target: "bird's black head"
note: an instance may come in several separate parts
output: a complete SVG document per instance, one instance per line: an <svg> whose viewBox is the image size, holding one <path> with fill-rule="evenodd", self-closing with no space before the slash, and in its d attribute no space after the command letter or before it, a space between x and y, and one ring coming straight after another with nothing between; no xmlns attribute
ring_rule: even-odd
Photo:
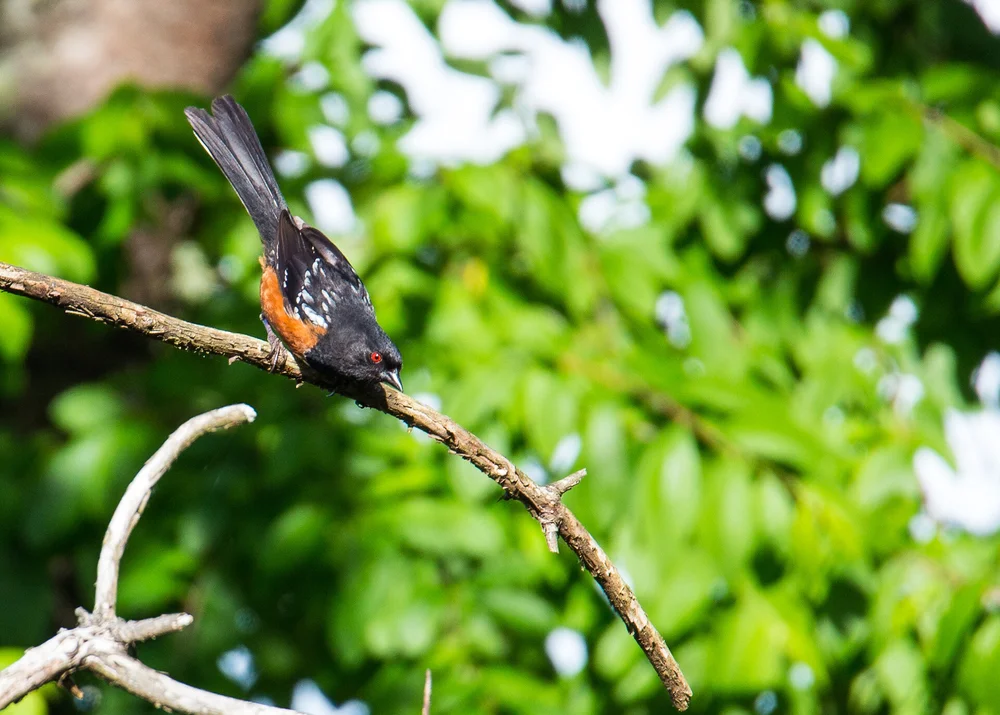
<svg viewBox="0 0 1000 715"><path fill-rule="evenodd" d="M402 358L397 347L373 318L353 325L342 323L335 329L328 332L308 356L308 361L321 371L330 371L352 382L370 385L385 383L403 391L400 375Z"/></svg>

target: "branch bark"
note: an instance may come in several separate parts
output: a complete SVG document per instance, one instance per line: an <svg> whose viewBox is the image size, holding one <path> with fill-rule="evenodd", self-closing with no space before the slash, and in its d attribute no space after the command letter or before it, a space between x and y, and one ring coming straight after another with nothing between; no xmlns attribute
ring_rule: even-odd
<svg viewBox="0 0 1000 715"><path fill-rule="evenodd" d="M578 484L583 475L578 473L547 486L538 485L503 456L453 420L406 395L384 385L362 394L345 390L343 386L332 384L299 363L286 351L273 371L299 382L306 382L350 396L364 406L378 409L429 435L469 462L503 489L506 497L521 502L542 527L550 550L557 550L556 533L561 537L604 591L610 603L646 655L669 692L673 705L679 710L687 709L692 692L671 652L620 573L597 542L561 500L564 492ZM128 330L197 353L223 355L270 372L272 365L268 343L257 339L190 323L81 285L0 263L0 290L53 304L67 312Z"/></svg>
<svg viewBox="0 0 1000 715"><path fill-rule="evenodd" d="M294 715L293 711L238 700L201 690L179 682L145 665L127 653L127 645L183 629L194 621L189 614L168 614L138 621L125 621L114 615L119 565L128 538L149 499L152 488L180 453L199 437L210 432L252 421L256 415L248 405L231 405L193 418L176 430L146 464L129 485L113 516L105 537L98 565L96 608L93 614L77 609L78 627L61 632L41 645L30 649L17 661L0 672L0 710L43 685L79 670L90 670L107 681L140 697L160 708L200 715Z"/></svg>

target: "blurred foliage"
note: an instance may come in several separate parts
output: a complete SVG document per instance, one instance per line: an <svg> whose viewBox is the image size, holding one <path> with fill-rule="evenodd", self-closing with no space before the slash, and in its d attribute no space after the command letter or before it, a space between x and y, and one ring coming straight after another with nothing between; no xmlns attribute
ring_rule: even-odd
<svg viewBox="0 0 1000 715"><path fill-rule="evenodd" d="M562 186L558 137L544 121L538 139L492 166L444 169L427 179L413 178L393 142L409 125L375 126L364 109L377 84L360 69L362 49L343 2L309 34L304 57L329 69L329 88L307 92L276 58L255 54L234 85L268 146L310 152L306 128L321 121L320 93L337 90L350 106L347 139L375 131L381 148L332 172L314 164L281 184L300 215L305 184L330 174L347 186L366 231L337 240L365 278L383 324L406 355L405 384L518 462L554 479L585 465L590 475L566 500L626 573L695 688L692 712L1000 712L1000 617L983 596L997 585L998 541L948 532L917 542L908 528L921 503L911 455L922 444L946 453L941 414L970 400L966 376L996 342L1000 311L1000 43L960 1L681 2L705 28L706 46L681 72L706 96L719 49L738 47L752 75L768 77L774 89L773 120L722 131L699 121L685 152L669 166L634 168L646 183L651 219L642 227L591 236L576 221L581 196ZM119 604L128 618L184 608L197 617L192 629L138 648L144 661L198 687L286 704L294 682L311 677L334 702L361 698L377 713L416 712L426 666L434 671L434 713L663 713L669 702L651 667L572 555L550 556L536 524L470 467L388 417L224 360L195 357L0 294L0 661L46 638L90 600L102 531L127 481L171 429L201 410L240 401L259 410L256 424L199 441L160 484L125 557ZM118 293L136 291L136 235L180 211L182 228L158 236L175 258L156 307L204 324L261 335L256 302L258 238L234 195L191 135L181 109L203 98L122 89L87 116L53 131L35 148L0 142L0 259ZM830 107L817 109L793 81L801 43L818 40L840 63ZM560 625L582 632L591 656L580 675L560 678L545 655L545 636ZM799 200L791 220L774 221L763 211L764 168L774 161L787 167ZM585 36L599 65L609 53L597 14L556 9L546 21L562 34ZM823 190L820 167L844 144L860 152L860 179L837 197ZM919 319L900 341L881 340L874 325L900 293L919 307ZM220 673L215 661L241 644L254 655L258 678L247 693ZM691 340L668 341L654 307L665 290L682 298ZM851 18L850 34L833 40L818 30L818 13L835 6ZM881 217L890 202L911 205L919 218L911 234L894 231ZM69 698L54 689L25 700L14 713L67 710ZM146 712L153 707L103 687L102 713ZM909 375L924 387L914 406L891 389ZM278 0L263 19L269 32L297 8ZM744 159L739 142L752 133L762 155ZM808 251L788 250L796 227L809 235ZM432 24L441 2L420 2L417 10Z"/></svg>

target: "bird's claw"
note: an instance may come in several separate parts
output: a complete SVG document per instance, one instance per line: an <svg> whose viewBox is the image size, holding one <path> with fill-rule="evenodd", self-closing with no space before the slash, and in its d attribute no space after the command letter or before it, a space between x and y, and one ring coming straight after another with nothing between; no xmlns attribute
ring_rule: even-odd
<svg viewBox="0 0 1000 715"><path fill-rule="evenodd" d="M261 314L261 320L265 327L270 350L269 355L270 363L269 372L273 373L277 371L279 364L279 360L283 365L285 350L280 338L274 332L266 319Z"/></svg>

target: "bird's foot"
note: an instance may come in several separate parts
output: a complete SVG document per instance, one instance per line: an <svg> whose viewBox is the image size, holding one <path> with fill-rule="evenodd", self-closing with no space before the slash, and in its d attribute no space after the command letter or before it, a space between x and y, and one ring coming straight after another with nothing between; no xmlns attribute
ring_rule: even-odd
<svg viewBox="0 0 1000 715"><path fill-rule="evenodd" d="M278 369L279 363L284 364L285 349L279 337L275 334L267 320L262 314L260 317L266 331L270 351L269 355L270 359L270 366L269 371L273 373Z"/></svg>

